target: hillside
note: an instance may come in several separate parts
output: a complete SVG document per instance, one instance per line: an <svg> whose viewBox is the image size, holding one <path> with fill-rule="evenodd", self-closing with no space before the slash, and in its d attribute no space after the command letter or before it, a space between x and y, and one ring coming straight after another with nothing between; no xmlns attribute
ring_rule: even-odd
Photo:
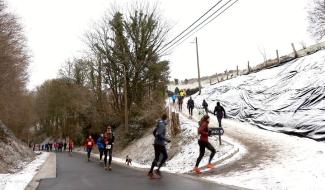
<svg viewBox="0 0 325 190"><path fill-rule="evenodd" d="M312 138L318 140L325 140L325 103L324 99L325 95L325 50L321 50L313 54L293 60L285 64L248 75L244 75L203 88L201 96L194 95L194 99L197 107L200 107L203 99L206 99L209 104L209 110L213 111L214 107L219 100L226 109L228 115L232 118L251 123L265 129L287 133L292 133L301 136Z"/></svg>
<svg viewBox="0 0 325 190"><path fill-rule="evenodd" d="M24 143L17 139L11 131L0 121L0 161L1 159L0 166L0 173L9 173L14 172L22 168L25 164L30 162L34 159L35 155L34 154Z"/></svg>

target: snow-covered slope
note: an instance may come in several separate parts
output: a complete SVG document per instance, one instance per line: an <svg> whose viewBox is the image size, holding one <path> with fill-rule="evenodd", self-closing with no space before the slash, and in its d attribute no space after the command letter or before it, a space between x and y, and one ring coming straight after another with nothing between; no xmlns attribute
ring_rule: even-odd
<svg viewBox="0 0 325 190"><path fill-rule="evenodd" d="M220 101L227 111L228 116L243 121L249 122L253 124L266 129L288 133L292 133L312 138L318 140L325 140L325 83L325 49L311 55L294 60L283 65L248 75L240 76L236 78L203 88L200 97L196 94L194 98L196 106L200 107L203 99L206 99L209 104L209 110L212 112L217 101Z"/></svg>
<svg viewBox="0 0 325 190"><path fill-rule="evenodd" d="M197 129L198 125L197 122L189 119L182 114L180 114L180 122L181 132L176 138L172 138L172 143L167 146L169 157L168 161L166 163L166 167L163 167L162 170L175 173L184 173L188 172L192 170L195 164L197 158L199 154L199 148L197 140L198 138ZM124 163L126 155L129 155L133 160L133 166L138 167L145 168L149 168L153 160L154 156L154 150L152 144L154 139L151 131L142 138L132 143L126 148L122 151L116 154L114 160ZM210 141L217 150L217 152L212 163L216 163L220 162L226 158L230 157L238 151L238 146L235 144L231 144L224 140L222 145L218 145L217 137L210 137ZM207 164L210 153L210 151L206 151L206 156L201 160L200 167Z"/></svg>
<svg viewBox="0 0 325 190"><path fill-rule="evenodd" d="M25 143L21 142L20 140L16 138L12 131L8 128L0 121L0 174L3 173L10 173L15 172L19 170L25 165L30 162L34 159L35 155L31 150L31 149L27 147Z"/></svg>

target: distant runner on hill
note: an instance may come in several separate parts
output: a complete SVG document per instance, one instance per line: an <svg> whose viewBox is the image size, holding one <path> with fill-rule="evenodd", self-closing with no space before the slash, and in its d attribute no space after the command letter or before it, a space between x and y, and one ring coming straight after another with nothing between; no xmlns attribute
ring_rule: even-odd
<svg viewBox="0 0 325 190"><path fill-rule="evenodd" d="M194 102L191 96L187 103L187 107L189 111L190 118L192 118L193 114L194 104Z"/></svg>
<svg viewBox="0 0 325 190"><path fill-rule="evenodd" d="M222 127L221 122L221 121L223 117L226 118L226 114L225 110L220 104L220 102L217 102L217 104L214 110L214 115L217 115L218 123L219 123L219 127Z"/></svg>
<svg viewBox="0 0 325 190"><path fill-rule="evenodd" d="M183 96L178 96L178 101L179 111L182 112Z"/></svg>
<svg viewBox="0 0 325 190"><path fill-rule="evenodd" d="M204 100L203 99L202 106L204 109L207 115L208 115L208 103Z"/></svg>
<svg viewBox="0 0 325 190"><path fill-rule="evenodd" d="M176 94L173 94L172 98L173 104L174 105L177 98Z"/></svg>

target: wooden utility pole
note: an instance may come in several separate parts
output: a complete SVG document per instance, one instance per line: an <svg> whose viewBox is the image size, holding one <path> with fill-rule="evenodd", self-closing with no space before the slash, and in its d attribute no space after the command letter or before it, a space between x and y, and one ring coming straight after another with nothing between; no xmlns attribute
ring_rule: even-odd
<svg viewBox="0 0 325 190"><path fill-rule="evenodd" d="M199 60L198 45L197 37L195 38L196 48L197 62L198 73L198 77L199 89L199 95L201 95L201 86L200 73Z"/></svg>
<svg viewBox="0 0 325 190"><path fill-rule="evenodd" d="M218 77L218 73L216 73L217 82L219 83L220 82Z"/></svg>
<svg viewBox="0 0 325 190"><path fill-rule="evenodd" d="M248 73L250 73L250 62L248 60Z"/></svg>
<svg viewBox="0 0 325 190"><path fill-rule="evenodd" d="M280 62L280 60L278 50L276 50L277 60L278 65Z"/></svg>

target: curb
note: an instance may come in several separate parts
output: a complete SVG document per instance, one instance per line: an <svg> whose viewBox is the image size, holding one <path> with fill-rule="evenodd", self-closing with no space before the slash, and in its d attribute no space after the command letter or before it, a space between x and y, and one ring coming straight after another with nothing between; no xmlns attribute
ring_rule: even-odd
<svg viewBox="0 0 325 190"><path fill-rule="evenodd" d="M38 188L39 184L42 179L47 179L56 178L56 154L51 152L50 152L48 157L41 167L37 173L29 183L26 187L25 190L35 190Z"/></svg>

